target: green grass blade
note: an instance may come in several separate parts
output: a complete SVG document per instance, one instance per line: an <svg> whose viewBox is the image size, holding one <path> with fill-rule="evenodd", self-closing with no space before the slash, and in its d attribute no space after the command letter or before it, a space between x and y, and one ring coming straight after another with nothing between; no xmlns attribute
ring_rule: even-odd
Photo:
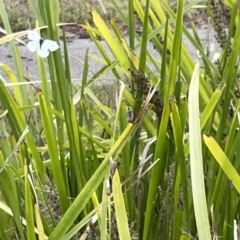
<svg viewBox="0 0 240 240"><path fill-rule="evenodd" d="M62 209L64 213L67 209L69 205L68 195L67 193L66 184L63 177L63 173L59 159L59 153L57 147L57 143L55 139L55 134L53 130L54 128L50 120L49 113L48 113L46 104L43 95L39 94L39 98L41 114L43 122L43 124L46 136L46 140L48 145L48 152L50 157L54 178L56 182L57 187L62 208Z"/></svg>
<svg viewBox="0 0 240 240"><path fill-rule="evenodd" d="M120 179L119 177L118 170L116 170L113 177L113 195L115 210L117 222L118 227L119 235L120 240L129 240L131 239L128 225L127 215L124 202Z"/></svg>
<svg viewBox="0 0 240 240"><path fill-rule="evenodd" d="M151 0L147 0L146 3L144 15L143 29L141 41L141 45L139 61L139 70L144 73L145 71L146 62L146 58L147 54L146 55L147 49L148 38L147 40L148 33L149 17L149 1Z"/></svg>
<svg viewBox="0 0 240 240"><path fill-rule="evenodd" d="M31 239L35 240L36 238L34 230L34 216L33 203L33 199L31 187L29 181L30 174L29 176L28 173L28 169L26 165L25 168L25 205L26 212L27 230L27 239Z"/></svg>
<svg viewBox="0 0 240 240"><path fill-rule="evenodd" d="M211 137L204 135L203 137L205 143L213 155L216 160L219 164L231 182L238 192L239 194L240 192L240 177L238 173L228 158L222 150L216 141Z"/></svg>
<svg viewBox="0 0 240 240"><path fill-rule="evenodd" d="M107 195L107 191L109 191L105 188L107 187L106 184L104 184L102 196L102 206L101 217L102 215L101 222L101 228L100 226L101 232L101 239L106 239L107 237L107 217L108 219L107 212L107 203L109 196ZM108 181L107 176L104 181Z"/></svg>
<svg viewBox="0 0 240 240"><path fill-rule="evenodd" d="M113 36L112 34L102 19L97 12L93 11L92 13L94 22L100 31L102 35L106 41L114 55L119 61L121 65L123 65L125 69L128 69L130 66L129 61L121 46Z"/></svg>
<svg viewBox="0 0 240 240"><path fill-rule="evenodd" d="M6 220L7 216L1 209L0 214L0 218L1 222L0 227L0 238L6 240L10 240L12 239L10 234L5 232L5 231L7 228L7 226L6 221L3 221L4 219Z"/></svg>
<svg viewBox="0 0 240 240"><path fill-rule="evenodd" d="M199 239L202 240L211 240L211 236L208 215L208 211L206 203L205 189L204 182L203 164L202 155L202 145L199 115L199 87L200 65L200 59L197 59L197 61L192 77L189 89L189 131L190 153L190 159L191 177L193 198L194 210Z"/></svg>
<svg viewBox="0 0 240 240"><path fill-rule="evenodd" d="M44 26L44 22L39 10L39 8L36 4L36 2L32 0L28 0L30 7L32 10L36 19L37 19L40 25L40 26Z"/></svg>
<svg viewBox="0 0 240 240"><path fill-rule="evenodd" d="M184 126L181 126L180 118L178 109L176 104L171 102L171 106L172 112L170 116L171 118L174 136L174 138L176 146L176 152L178 163L179 168L180 166L181 179L183 184L184 200L184 208L186 212L186 216L190 216L190 206L188 198L189 194L188 189L188 181L186 167L185 157L184 153L183 138ZM190 218L188 218L188 226L190 229Z"/></svg>
<svg viewBox="0 0 240 240"><path fill-rule="evenodd" d="M15 222L17 228L21 238L22 239L24 240L25 238L23 231L21 220L20 203L20 201L18 193L17 188L12 171L9 169L4 169L0 174L0 188L4 198L9 207L11 208ZM0 152L0 160L1 166L4 162L2 154ZM3 218L0 222L5 221Z"/></svg>

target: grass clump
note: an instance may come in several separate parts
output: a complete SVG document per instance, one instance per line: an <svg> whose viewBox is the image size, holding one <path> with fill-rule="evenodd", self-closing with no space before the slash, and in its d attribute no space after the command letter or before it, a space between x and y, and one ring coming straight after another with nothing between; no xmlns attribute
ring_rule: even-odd
<svg viewBox="0 0 240 240"><path fill-rule="evenodd" d="M63 44L60 50L53 51L45 60L37 55L40 84L39 89L33 88L31 78L27 85L21 85L25 78L20 55L15 41L27 32L10 34L0 39L0 43L9 42L15 68L14 72L4 64L0 65L7 75L8 82L14 83L10 91L1 79L0 85L1 120L0 181L0 239L7 239L160 239L215 239L220 236L226 239L235 239L239 228L239 199L240 185L238 153L239 149L239 105L236 95L240 30L237 5L231 6L231 19L226 24L229 28L217 64L213 63L202 45L192 22L194 37L183 24L183 14L201 1L195 0L186 5L180 0L175 13L166 1L127 1L127 12L114 0L108 3L117 12L122 24L128 26L129 36L124 36L114 19L106 19L94 9L91 13L91 23L82 24L101 54L101 58L90 55L87 48L84 58L81 83L77 86L72 83L67 42L63 33ZM33 19L37 19L39 24L48 26L43 32L45 38L59 42L59 30L57 26L61 12L60 4L65 2L43 0L36 5L36 1L29 1ZM88 64L90 56L105 64L101 70L90 77ZM182 41L182 34L186 35L199 52L197 60L191 58L187 48ZM99 88L101 77L108 73L112 73L114 85ZM6 30L10 32L9 18L5 11L3 1L0 1L0 13ZM159 57L152 56L147 49L151 40ZM135 27L136 15L142 26L142 35L138 35ZM112 54L110 58L98 36L105 41ZM212 21L216 21L215 13L211 13ZM78 11L77 6L71 10Z"/></svg>

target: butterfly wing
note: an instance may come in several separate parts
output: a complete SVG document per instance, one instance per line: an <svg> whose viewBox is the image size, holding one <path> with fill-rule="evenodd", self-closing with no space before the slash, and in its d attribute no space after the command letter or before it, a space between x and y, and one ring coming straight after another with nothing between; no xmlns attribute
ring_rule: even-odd
<svg viewBox="0 0 240 240"><path fill-rule="evenodd" d="M48 57L49 53L55 51L59 48L59 44L58 46L57 42L51 40L45 39L44 39L39 49L38 50L38 55L43 58L44 58Z"/></svg>
<svg viewBox="0 0 240 240"><path fill-rule="evenodd" d="M44 41L40 47L37 52L38 54L41 58L45 58L49 56L49 51L47 46L45 44L44 46Z"/></svg>
<svg viewBox="0 0 240 240"><path fill-rule="evenodd" d="M29 41L27 45L28 50L32 52L36 52L40 47L40 41L39 40L35 40L33 41Z"/></svg>
<svg viewBox="0 0 240 240"><path fill-rule="evenodd" d="M36 31L34 30L29 30L28 29L27 34L28 39L34 41L42 39L41 38L40 34Z"/></svg>
<svg viewBox="0 0 240 240"><path fill-rule="evenodd" d="M57 42L55 41L50 40L46 39L47 40L44 40L43 44L47 46L48 50L52 52L57 50L58 48L59 50L59 46Z"/></svg>

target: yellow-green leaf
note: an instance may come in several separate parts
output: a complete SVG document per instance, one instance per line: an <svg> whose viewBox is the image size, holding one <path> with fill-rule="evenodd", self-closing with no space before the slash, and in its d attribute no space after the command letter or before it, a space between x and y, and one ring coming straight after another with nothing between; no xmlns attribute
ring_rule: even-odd
<svg viewBox="0 0 240 240"><path fill-rule="evenodd" d="M113 177L113 196L115 208L115 210L119 235L120 240L126 240L131 239L128 224L127 215L125 206L123 196L120 179L119 176L118 171L117 169Z"/></svg>
<svg viewBox="0 0 240 240"><path fill-rule="evenodd" d="M238 173L228 158L222 150L218 144L213 137L210 137L206 135L203 135L203 137L204 141L208 148L211 152L214 157L231 182L238 192L240 193L240 177Z"/></svg>

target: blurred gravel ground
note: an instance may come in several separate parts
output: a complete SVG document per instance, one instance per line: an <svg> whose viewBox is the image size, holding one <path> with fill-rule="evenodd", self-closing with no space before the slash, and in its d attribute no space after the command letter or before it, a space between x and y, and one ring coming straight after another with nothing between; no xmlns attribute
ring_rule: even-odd
<svg viewBox="0 0 240 240"><path fill-rule="evenodd" d="M83 67L82 63L87 49L89 49L89 53L98 56L100 56L98 49L90 39L82 39L85 37L85 33L81 27L77 26L69 26L68 28L69 40L72 41L68 43L69 55L70 53L71 72L72 78L78 82L81 80ZM93 7L101 9L101 8L97 0L63 0L62 3L64 11L61 16L61 18L66 20L63 22L75 22L79 23L89 18L88 13L91 9ZM16 1L12 0L4 0L11 22L13 29L18 30L29 28L26 25L27 19L32 20L29 8L27 6L27 0L20 0ZM24 76L29 79L35 81L40 80L38 72L36 57L34 53L29 52L25 46L19 46L23 62L24 72ZM207 13L201 9L193 9L190 16L197 25L199 29L199 36L206 45L206 39L209 31L204 29L207 25ZM15 71L8 44L0 45L0 63L6 63ZM90 72L89 77L93 76L97 71L101 69L104 65L90 57L89 62ZM185 37L184 41L191 55L195 58L196 56L196 51ZM109 2L105 0L104 5L109 16L116 16ZM149 44L148 49L151 55L157 59L160 59L159 55L152 45L153 44ZM101 77L103 83L112 82L112 75L108 75ZM210 43L216 43L213 31L211 31L208 38ZM189 15L185 15L184 21L186 25L189 25L190 20ZM127 9L126 1L118 1L122 3L123 9ZM6 75L0 68L0 75L5 79L7 79ZM109 51L105 42L101 43L105 46L110 57L111 57L111 52ZM141 29L141 25L137 26ZM124 30L124 26L122 26L123 32ZM104 15L103 10L101 13Z"/></svg>
<svg viewBox="0 0 240 240"><path fill-rule="evenodd" d="M93 41L89 39L74 39L70 42L68 42L68 47L71 69L72 79L79 83L82 77L83 65L84 59L87 49L89 49L89 70L90 68L89 78L95 74L105 65L95 60L95 59L90 56L94 55L102 58L100 53ZM40 80L39 78L37 61L36 60L36 54L29 52L25 46L19 46L23 62L24 72L24 76L34 81ZM203 44L205 48L211 44L215 44L215 46L219 46L218 45L214 37L214 31L211 29L199 29L198 33ZM0 63L4 63L9 65L15 71L13 66L13 62L8 44L3 44L5 45L0 45ZM187 39L184 35L183 37L183 41L189 52L194 59L196 58L197 52L196 50ZM156 59L160 59L159 53L154 49L152 44L149 42L148 49L152 57ZM102 82L109 83L113 81L113 75L109 74L101 77ZM106 50L110 58L113 59L111 52L108 48L107 44L103 40L101 43ZM7 79L6 74L5 75L0 67L0 75ZM148 63L148 67L152 68L152 65ZM135 51L139 54L139 49Z"/></svg>

